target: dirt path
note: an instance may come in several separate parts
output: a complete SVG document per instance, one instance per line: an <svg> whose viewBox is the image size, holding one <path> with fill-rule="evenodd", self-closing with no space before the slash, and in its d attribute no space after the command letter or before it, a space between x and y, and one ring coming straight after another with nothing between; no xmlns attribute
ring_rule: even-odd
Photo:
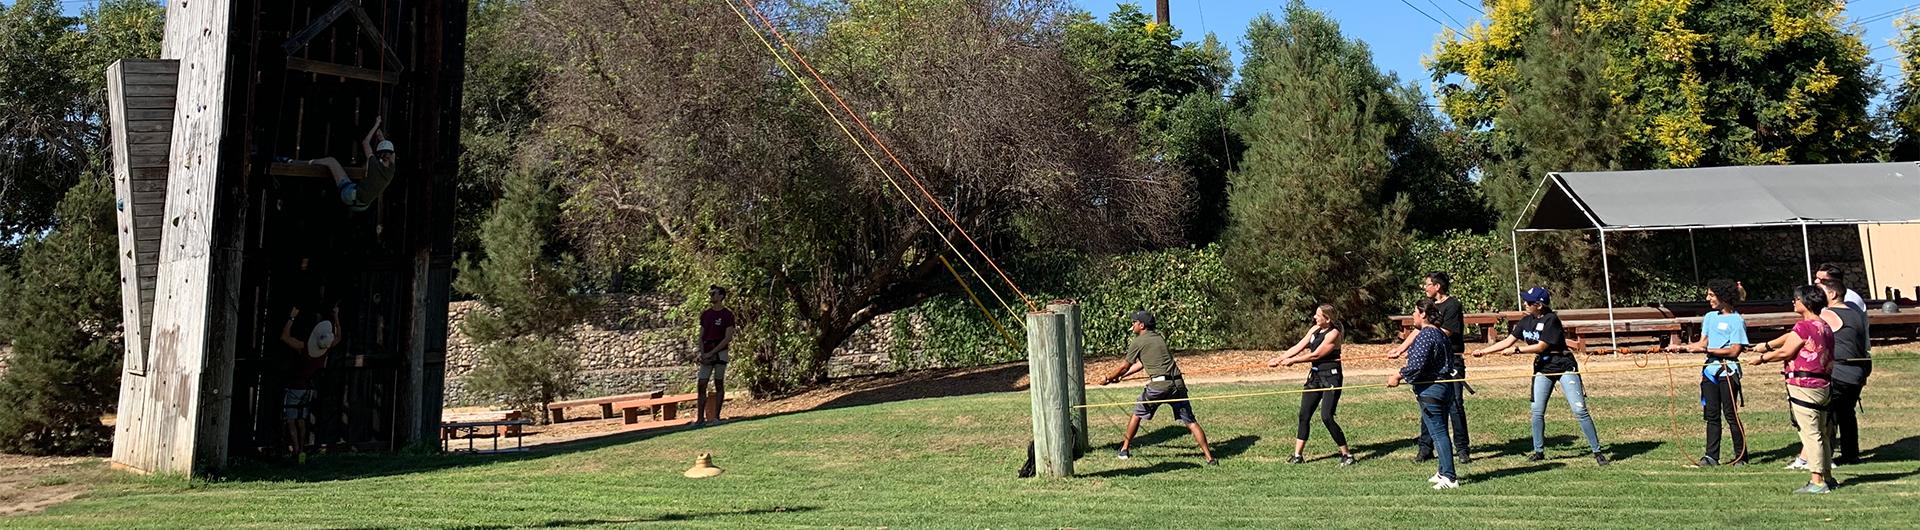
<svg viewBox="0 0 1920 530"><path fill-rule="evenodd" d="M102 459L82 457L35 457L0 453L0 517L37 512L50 506L76 498L89 490L89 481L76 479L74 475L102 473L107 469Z"/></svg>

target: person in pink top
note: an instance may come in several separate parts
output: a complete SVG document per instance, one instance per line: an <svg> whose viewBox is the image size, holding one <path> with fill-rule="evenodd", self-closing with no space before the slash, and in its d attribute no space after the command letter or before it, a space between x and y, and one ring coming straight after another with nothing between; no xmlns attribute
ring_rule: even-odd
<svg viewBox="0 0 1920 530"><path fill-rule="evenodd" d="M1789 407L1802 443L1801 455L1807 462L1810 478L1808 484L1794 492L1802 494L1826 494L1835 485L1830 476L1830 464L1832 432L1827 417L1834 337L1832 329L1822 318L1820 311L1829 304L1825 291L1820 287L1809 285L1796 288L1794 294L1794 310L1801 317L1790 333L1755 347L1762 355L1756 363L1783 362L1782 372L1786 379Z"/></svg>

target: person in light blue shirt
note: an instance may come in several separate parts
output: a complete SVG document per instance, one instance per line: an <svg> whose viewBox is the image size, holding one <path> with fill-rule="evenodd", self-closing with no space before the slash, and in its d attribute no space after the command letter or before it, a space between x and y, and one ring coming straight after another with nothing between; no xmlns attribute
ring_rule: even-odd
<svg viewBox="0 0 1920 530"><path fill-rule="evenodd" d="M1723 419L1731 433L1735 456L1725 465L1742 465L1746 452L1744 428L1738 417L1738 402L1742 399L1739 355L1744 352L1749 341L1744 320L1737 307L1740 299L1738 283L1730 280L1714 280L1709 282L1705 291L1706 300L1714 310L1703 317L1700 340L1691 344L1669 346L1668 351L1706 354L1700 386L1703 417L1706 424L1706 441L1703 455L1698 462L1699 467L1721 466L1720 450Z"/></svg>

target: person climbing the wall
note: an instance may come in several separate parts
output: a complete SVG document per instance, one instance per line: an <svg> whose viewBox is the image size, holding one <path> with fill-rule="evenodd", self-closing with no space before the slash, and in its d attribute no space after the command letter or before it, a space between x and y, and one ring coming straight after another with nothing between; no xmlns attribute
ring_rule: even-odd
<svg viewBox="0 0 1920 530"><path fill-rule="evenodd" d="M317 393L315 383L325 366L328 352L341 341L342 332L337 304L328 318L321 318L308 327L305 340L296 338L295 331L301 312L298 306L292 309L280 335L280 341L290 349L291 369L283 396L283 418L289 440L288 449L301 464L307 459L306 444L310 436L311 407L316 401Z"/></svg>
<svg viewBox="0 0 1920 530"><path fill-rule="evenodd" d="M700 352L696 359L697 409L695 425L702 426L719 420L719 412L724 401L724 381L729 355L729 347L739 330L734 313L724 305L728 292L717 284L709 287L709 307L700 314ZM713 383L713 413L708 415L708 381Z"/></svg>
<svg viewBox="0 0 1920 530"><path fill-rule="evenodd" d="M309 160L304 163L323 166L328 169L338 190L340 199L351 211L360 212L369 209L374 202L382 196L395 177L395 154L394 145L382 132L382 118L376 117L373 126L361 142L363 153L367 158L364 178L359 182L354 182L339 161L331 157Z"/></svg>
<svg viewBox="0 0 1920 530"><path fill-rule="evenodd" d="M1168 348L1165 340L1156 330L1156 322L1153 313L1142 310L1133 313L1130 330L1135 336L1129 340L1126 357L1114 373L1101 382L1102 386L1116 383L1130 374L1144 370L1149 378L1129 421L1126 432L1116 456L1121 459L1129 459L1131 442L1143 420L1151 418L1162 403L1170 405L1176 422L1186 426L1193 436L1207 465L1217 465L1217 461L1212 455L1204 432L1193 413L1181 372Z"/></svg>

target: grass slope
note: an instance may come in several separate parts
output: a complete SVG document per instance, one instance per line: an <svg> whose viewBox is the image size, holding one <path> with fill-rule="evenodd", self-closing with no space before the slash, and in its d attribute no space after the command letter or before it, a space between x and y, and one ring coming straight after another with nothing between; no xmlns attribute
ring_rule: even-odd
<svg viewBox="0 0 1920 530"><path fill-rule="evenodd" d="M1600 374L1587 381L1597 423L1615 466L1595 467L1559 394L1548 407L1549 461L1530 464L1525 381L1487 381L1468 402L1476 456L1459 491L1433 492L1424 481L1434 467L1410 463L1416 409L1406 389L1350 391L1339 415L1361 461L1356 467L1336 468L1332 448L1317 420L1306 465L1288 465L1298 397L1282 396L1197 402L1196 408L1224 464L1202 468L1190 437L1163 418L1145 426L1135 460L1113 459L1122 409L1096 409L1091 421L1096 452L1077 462L1080 477L1069 480L1013 479L1027 440L1027 396L1009 393L908 401L743 420L712 428L647 435L522 456L327 456L297 468L242 467L223 480L186 485L153 478L99 478L94 493L33 516L0 519L0 526L80 528L402 528L633 527L1274 528L1289 524L1329 528L1432 525L1491 528L1784 526L1831 522L1854 528L1912 528L1920 518L1920 460L1920 361L1883 361L1868 389L1862 446L1871 462L1837 470L1844 487L1822 498L1789 497L1807 475L1780 469L1799 447L1788 427L1777 376L1750 375L1746 418L1755 466L1691 470L1678 465L1702 445L1695 377L1678 371L1677 397L1669 402L1663 373ZM679 474L704 450L728 471L718 479L687 480ZM1195 396L1276 389L1271 385L1196 385ZM1093 402L1128 400L1136 388L1091 389ZM1677 410L1680 433L1670 425L1668 403ZM1371 375L1349 383L1377 383Z"/></svg>

